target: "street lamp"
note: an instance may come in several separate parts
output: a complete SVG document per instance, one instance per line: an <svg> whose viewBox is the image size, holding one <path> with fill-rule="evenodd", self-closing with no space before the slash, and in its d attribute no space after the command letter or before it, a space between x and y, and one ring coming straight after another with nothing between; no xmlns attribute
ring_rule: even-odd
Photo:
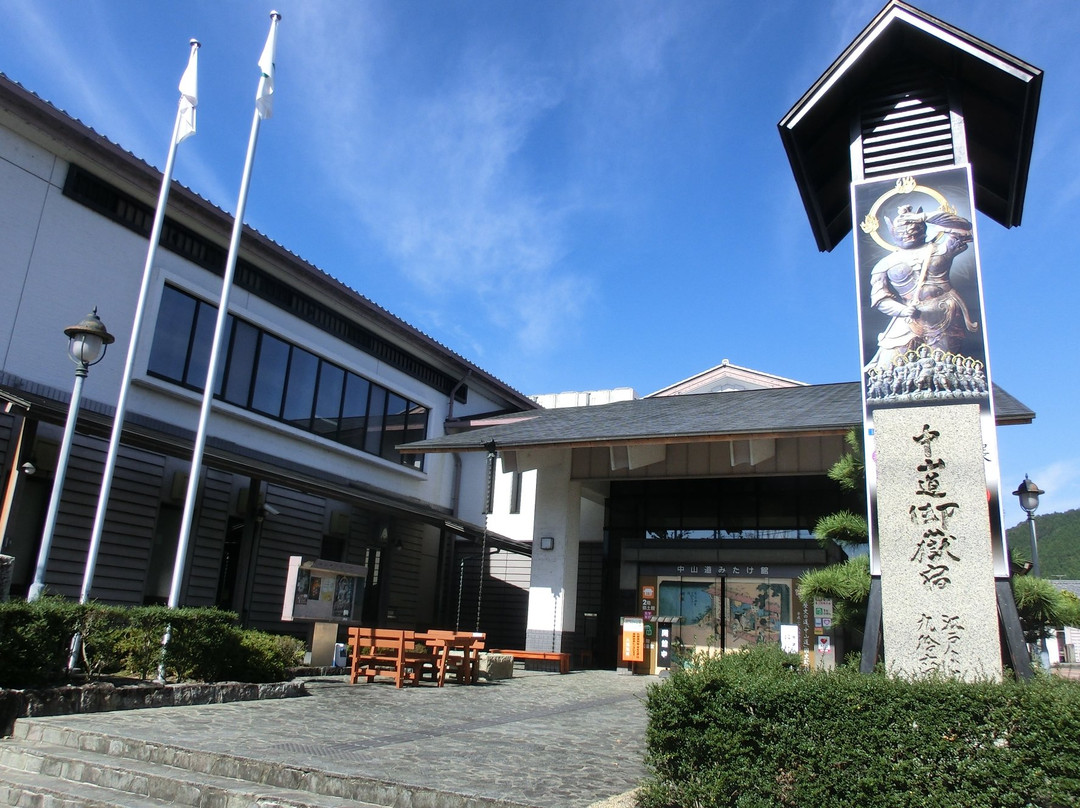
<svg viewBox="0 0 1080 808"><path fill-rule="evenodd" d="M1013 494L1018 497L1021 508L1026 512L1030 530L1032 566L1032 571L1035 576L1040 577L1040 569L1037 545L1037 537L1034 516L1039 504L1039 496L1045 493L1025 475L1024 480Z"/></svg>
<svg viewBox="0 0 1080 808"><path fill-rule="evenodd" d="M63 330L69 338L68 355L76 366L74 386L57 465L33 583L29 589L28 600L33 601L38 599L44 591L44 579L70 453L77 418L83 383L88 374L88 367L102 360L107 346L115 341L115 337L109 333L98 316L96 308L79 323Z"/></svg>
<svg viewBox="0 0 1080 808"><path fill-rule="evenodd" d="M1034 518L1034 514L1039 504L1039 496L1045 493L1025 475L1024 480L1013 493L1018 497L1021 508L1026 512L1030 531L1032 566L1032 572L1037 577L1041 577L1038 555L1036 528ZM1044 670L1049 670L1049 656L1045 637L1040 633L1038 648L1039 655Z"/></svg>

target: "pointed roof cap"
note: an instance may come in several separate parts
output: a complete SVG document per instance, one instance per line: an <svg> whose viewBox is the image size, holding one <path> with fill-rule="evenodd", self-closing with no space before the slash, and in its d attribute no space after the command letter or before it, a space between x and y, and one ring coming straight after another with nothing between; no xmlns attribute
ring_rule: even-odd
<svg viewBox="0 0 1080 808"><path fill-rule="evenodd" d="M831 251L851 229L850 196L851 169L850 160L852 106L887 79L886 72L899 63L928 68L950 80L964 117L969 159L973 166L976 208L1005 227L1020 225L1043 74L1041 70L969 34L898 0L891 0L777 124L820 250Z"/></svg>

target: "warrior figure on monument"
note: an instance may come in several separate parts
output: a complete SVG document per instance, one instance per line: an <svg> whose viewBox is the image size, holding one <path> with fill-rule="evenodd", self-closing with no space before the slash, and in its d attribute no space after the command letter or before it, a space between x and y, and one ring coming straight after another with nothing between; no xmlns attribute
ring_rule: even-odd
<svg viewBox="0 0 1080 808"><path fill-rule="evenodd" d="M874 308L892 318L886 328L878 335L878 351L868 367L883 366L909 351L927 347L930 354L938 350L955 353L962 347L967 332L975 332L979 325L971 319L964 301L951 285L950 276L954 258L966 250L973 237L971 222L945 208L928 213L913 210L911 205L901 205L895 220L886 221L897 249L880 260L873 268L870 278L870 302ZM933 238L927 239L928 224L937 230Z"/></svg>

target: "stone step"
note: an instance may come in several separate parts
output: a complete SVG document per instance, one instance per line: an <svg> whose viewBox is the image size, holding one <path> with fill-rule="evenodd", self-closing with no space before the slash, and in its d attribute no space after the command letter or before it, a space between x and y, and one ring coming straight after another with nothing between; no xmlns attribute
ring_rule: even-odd
<svg viewBox="0 0 1080 808"><path fill-rule="evenodd" d="M281 802L280 806L311 805L320 808L342 805L354 808L378 808L388 806L407 806L411 808L526 808L515 801L409 785L361 776L340 774L222 753L194 750L175 745L129 738L66 726L46 718L18 718L11 737L0 741L0 766L6 746L51 749L56 758L78 760L84 754L96 754L113 765L124 767L137 763L158 771L165 766L186 776L211 776L225 779L240 792L245 785L277 788L307 796L308 802ZM258 805L279 807L275 801L255 802L249 801L203 803L218 808Z"/></svg>
<svg viewBox="0 0 1080 808"><path fill-rule="evenodd" d="M38 773L13 769L0 765L0 805L16 808L162 808L175 804L170 800L161 800L118 791L84 783L77 783Z"/></svg>
<svg viewBox="0 0 1080 808"><path fill-rule="evenodd" d="M238 808L249 806L272 806L276 808L379 808L372 803L258 782L254 780L186 769L160 762L83 749L73 745L58 746L40 741L30 741L12 738L0 742L0 787L18 791L21 802L15 801L7 804L38 805L27 798L33 794L49 795L40 805L66 806L65 799L72 805L133 806L154 806L175 805ZM83 798L98 799L99 803L77 801ZM28 782L26 775L34 775Z"/></svg>

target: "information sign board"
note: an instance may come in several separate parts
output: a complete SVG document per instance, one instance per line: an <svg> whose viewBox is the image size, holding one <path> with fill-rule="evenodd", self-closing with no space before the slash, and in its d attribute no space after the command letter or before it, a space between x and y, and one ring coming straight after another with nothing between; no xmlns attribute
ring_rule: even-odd
<svg viewBox="0 0 1080 808"><path fill-rule="evenodd" d="M305 621L360 624L367 567L292 555L289 560L282 615L284 621L301 620Z"/></svg>

